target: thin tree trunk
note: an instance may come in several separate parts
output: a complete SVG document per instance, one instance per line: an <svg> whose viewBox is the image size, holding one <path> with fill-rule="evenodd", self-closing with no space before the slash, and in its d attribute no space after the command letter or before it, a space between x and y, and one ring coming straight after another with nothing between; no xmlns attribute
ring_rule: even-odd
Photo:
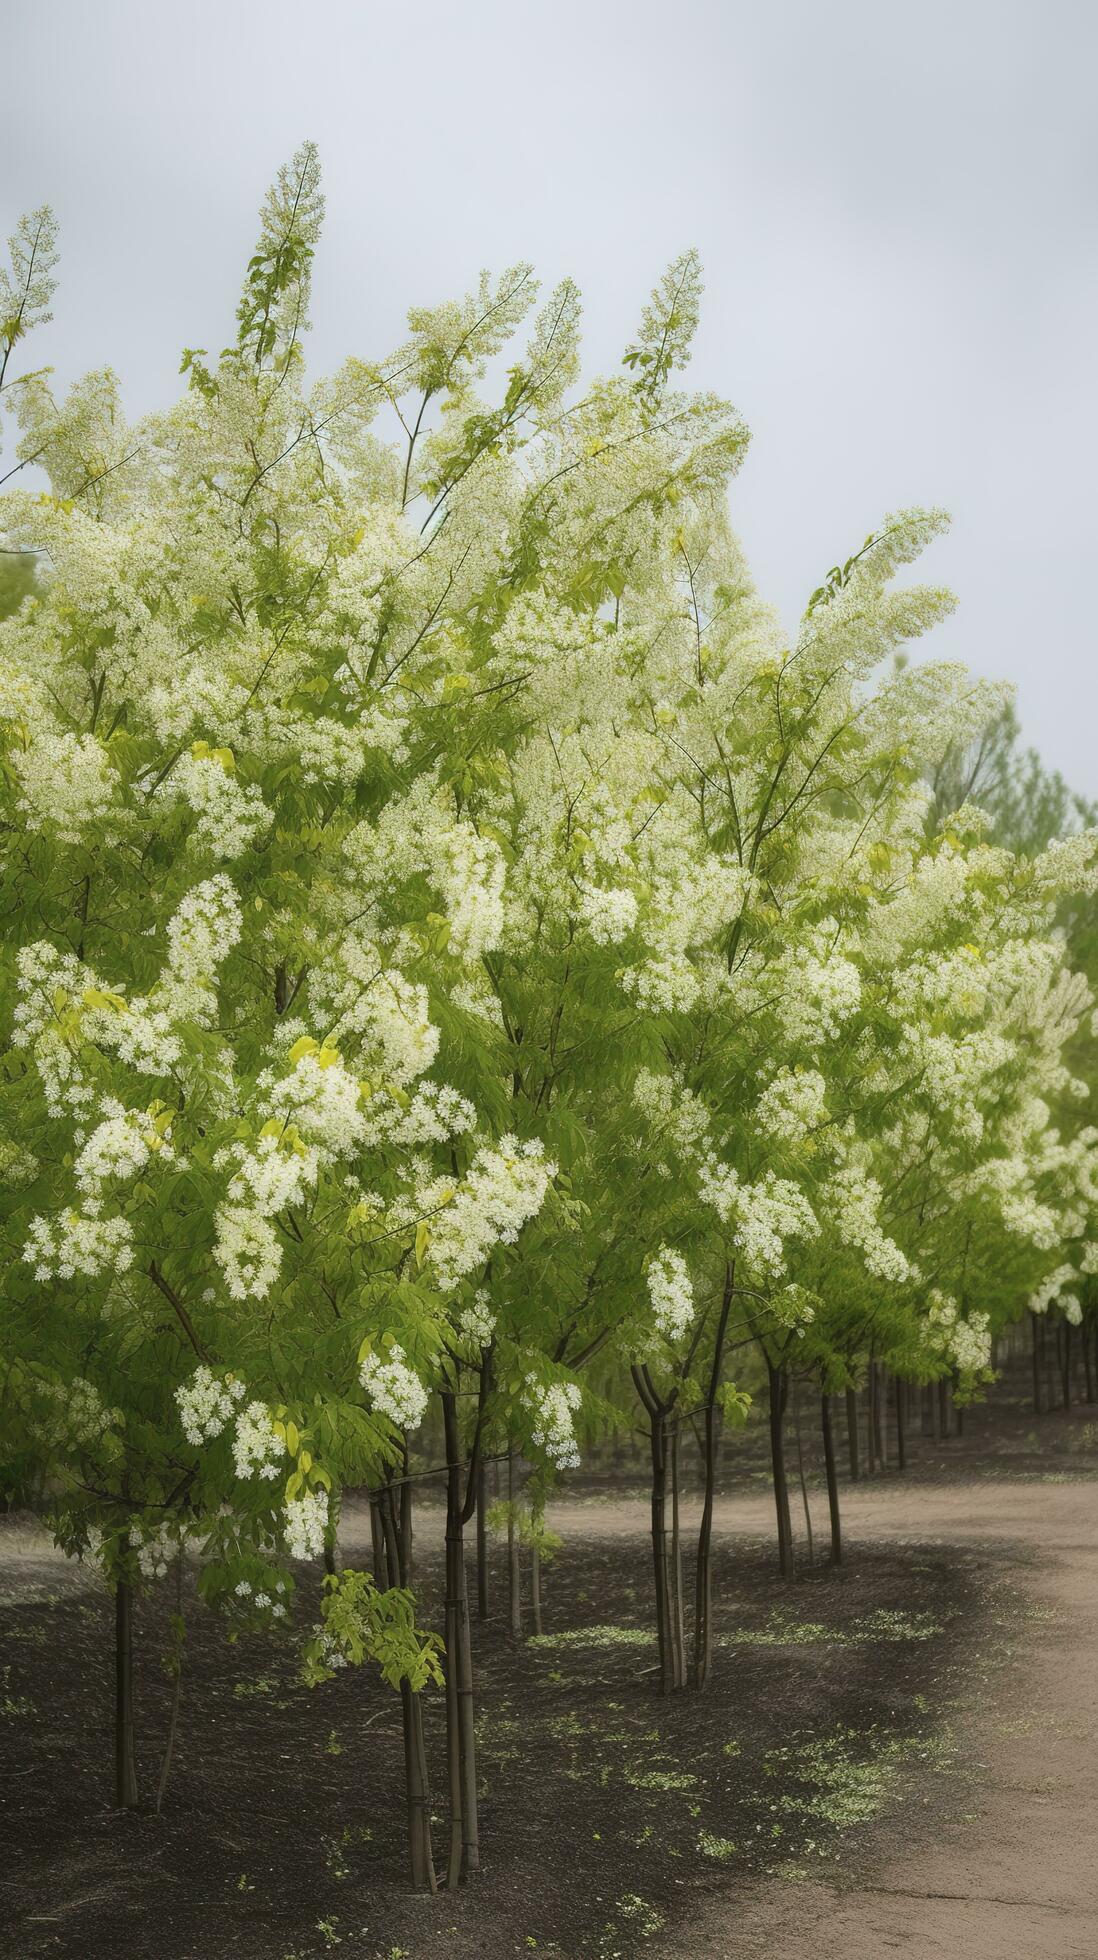
<svg viewBox="0 0 1098 1960"><path fill-rule="evenodd" d="M831 1543L831 1562L837 1566L843 1561L839 1490L833 1437L830 1395L824 1393L821 1397L821 1424L830 1519Z"/></svg>
<svg viewBox="0 0 1098 1960"><path fill-rule="evenodd" d="M460 1561L460 1622L461 1626L459 1700L461 1751L463 1843L463 1871L466 1878L479 1871L479 1827L476 1773L475 1704L470 1625L464 1551L462 1546Z"/></svg>
<svg viewBox="0 0 1098 1960"><path fill-rule="evenodd" d="M776 1367L767 1356L770 1414L770 1434L773 1484L777 1520L779 1565L783 1577L792 1579L795 1575L792 1529L785 1461L783 1418L788 1384L784 1369Z"/></svg>
<svg viewBox="0 0 1098 1960"><path fill-rule="evenodd" d="M1054 1405L1056 1390L1055 1381L1056 1369L1053 1351L1054 1343L1048 1339L1048 1311L1041 1319L1041 1335L1044 1383L1043 1383L1046 1406L1050 1412Z"/></svg>
<svg viewBox="0 0 1098 1960"><path fill-rule="evenodd" d="M118 1579L115 1586L115 1802L118 1808L137 1808L139 1801L135 1756L133 1676L133 1589L127 1582Z"/></svg>
<svg viewBox="0 0 1098 1960"><path fill-rule="evenodd" d="M1082 1330L1082 1341L1085 1377L1085 1391L1087 1404L1093 1404L1095 1400L1094 1338L1096 1330L1085 1320Z"/></svg>
<svg viewBox="0 0 1098 1960"><path fill-rule="evenodd" d="M177 1626L175 1632L177 1647L174 1657L175 1669L167 1735L155 1806L156 1814L160 1816L171 1768L181 1700L183 1660L183 1637L182 1628L184 1549L181 1541L177 1557L175 1594Z"/></svg>
<svg viewBox="0 0 1098 1960"><path fill-rule="evenodd" d="M814 1543L809 1501L805 1471L802 1433L801 1429L799 1403L799 1384L794 1381L793 1394L793 1411L799 1483L805 1520L808 1556L810 1566L814 1565Z"/></svg>
<svg viewBox="0 0 1098 1960"><path fill-rule="evenodd" d="M651 1463L650 1525L661 1694L668 1695L673 1688L673 1665L669 1559L666 1508L668 1461L667 1440L667 1405L658 1398L643 1367L634 1365L632 1371L635 1386L648 1417Z"/></svg>
<svg viewBox="0 0 1098 1960"><path fill-rule="evenodd" d="M466 1760L466 1728L463 1713L466 1677L464 1649L466 1630L460 1440L455 1391L442 1391L447 1466L447 1502L445 1548L445 1593L444 1630L446 1657L446 1714L448 1791L451 1814L447 1885L454 1890L466 1875L468 1836L476 1834L475 1795L475 1773L472 1782L474 1816L467 1820L464 1813L470 1785Z"/></svg>
<svg viewBox="0 0 1098 1960"><path fill-rule="evenodd" d="M895 1380L897 1463L900 1472L906 1471L907 1464L906 1449L906 1384L897 1376Z"/></svg>
<svg viewBox="0 0 1098 1960"><path fill-rule="evenodd" d="M674 1681L673 1646L666 1519L667 1456L666 1417L661 1412L652 1416L650 1422L652 1466L651 1531L659 1645L660 1689L665 1696L671 1692Z"/></svg>
<svg viewBox="0 0 1098 1960"><path fill-rule="evenodd" d="M486 1620L489 1616L487 1529L487 1484L486 1465L482 1454L478 1461L476 1476L476 1553L477 1575L477 1612L479 1620Z"/></svg>
<svg viewBox="0 0 1098 1960"><path fill-rule="evenodd" d="M877 1365L874 1405L875 1439L879 1468L883 1473L888 1470L888 1372L885 1364L881 1363Z"/></svg>
<svg viewBox="0 0 1098 1960"><path fill-rule="evenodd" d="M948 1384L943 1376L937 1383L938 1436L940 1441L949 1438L949 1421Z"/></svg>
<svg viewBox="0 0 1098 1960"><path fill-rule="evenodd" d="M410 1878L414 1890L433 1893L438 1889L434 1867L421 1698L405 1678L400 1686L404 1753L408 1848Z"/></svg>
<svg viewBox="0 0 1098 1960"><path fill-rule="evenodd" d="M386 1590L390 1582L387 1567L387 1554L378 1493L370 1492L370 1515L373 1573L374 1583L379 1590Z"/></svg>
<svg viewBox="0 0 1098 1960"><path fill-rule="evenodd" d="M510 1631L513 1638L522 1639L522 1620L520 1548L516 1524L516 1495L515 1454L513 1446L509 1446L507 1467L508 1485L508 1561L509 1617Z"/></svg>
<svg viewBox="0 0 1098 1960"><path fill-rule="evenodd" d="M671 1572L671 1606L673 1678L675 1689L685 1686L685 1639L682 1544L680 1518L680 1480L679 1425L676 1420L672 1429L669 1449L672 1507Z"/></svg>
<svg viewBox="0 0 1098 1960"><path fill-rule="evenodd" d="M716 1332L708 1393L705 1405L702 1454L704 1483L703 1510L699 1531L695 1580L695 1616L692 1667L692 1683L695 1689L702 1689L708 1676L711 1657L711 1549L717 1456L719 1414L717 1400L727 1327L734 1287L734 1267L726 1266L720 1318Z"/></svg>
<svg viewBox="0 0 1098 1960"><path fill-rule="evenodd" d="M1072 1364L1071 1323L1065 1319L1062 1324L1062 1347L1061 1351L1062 1371L1062 1392L1064 1409L1069 1409L1071 1405L1071 1370Z"/></svg>
<svg viewBox="0 0 1098 1960"><path fill-rule="evenodd" d="M849 1385L845 1392L846 1417L851 1481L858 1481L860 1476L859 1453L859 1431L857 1390Z"/></svg>
<svg viewBox="0 0 1098 1960"><path fill-rule="evenodd" d="M432 1892L437 1889L430 1821L429 1788L421 1696L405 1679L400 1685L405 1778L406 1832L411 1882L414 1890ZM379 1509L385 1542L386 1563L394 1582L407 1587L411 1577L411 1509L410 1486L407 1480L407 1448L405 1444L399 1515L391 1481L381 1495Z"/></svg>
<svg viewBox="0 0 1098 1960"><path fill-rule="evenodd" d="M532 1616L535 1635L540 1636L542 1632L542 1615L540 1573L540 1556L537 1543L533 1541L531 1549L530 1571Z"/></svg>
<svg viewBox="0 0 1098 1960"><path fill-rule="evenodd" d="M335 1489L330 1500L328 1521L324 1530L323 1552L325 1571L330 1576L337 1575L342 1563L338 1539L340 1515L340 1493Z"/></svg>

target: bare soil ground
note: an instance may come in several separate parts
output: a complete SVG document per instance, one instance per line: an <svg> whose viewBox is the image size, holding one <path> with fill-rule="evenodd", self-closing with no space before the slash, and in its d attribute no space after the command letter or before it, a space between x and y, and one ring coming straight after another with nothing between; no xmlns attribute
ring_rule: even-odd
<svg viewBox="0 0 1098 1960"><path fill-rule="evenodd" d="M537 1952L574 1960L830 1960L867 1960L899 1950L923 1960L1093 1960L1098 1953L1098 1754L1098 1421L1085 1409L1035 1419L1001 1390L992 1406L969 1417L964 1441L912 1443L912 1469L843 1490L850 1554L842 1576L803 1561L797 1583L783 1584L773 1568L770 1511L757 1439L729 1453L717 1519L717 1650L710 1688L662 1702L655 1690L644 1501L635 1474L590 1481L554 1518L567 1543L547 1575L544 1642L510 1643L502 1623L502 1554L493 1553L493 1619L477 1630L485 1871L476 1887L432 1900L411 1898L404 1885L398 1704L380 1684L348 1673L320 1691L299 1687L291 1647L255 1639L229 1645L215 1622L193 1610L176 1766L163 1817L110 1811L110 1604L91 1574L60 1559L30 1522L0 1519L0 1953L8 1960L375 1960L504 1960ZM152 1795L167 1713L166 1596L140 1604L142 1782ZM439 1602L438 1513L423 1510L416 1539L428 1625ZM436 1696L426 1709L432 1765L441 1783L442 1709ZM345 1538L349 1563L369 1551L365 1518L352 1509ZM817 1534L827 1509L813 1489Z"/></svg>
<svg viewBox="0 0 1098 1960"><path fill-rule="evenodd" d="M943 1705L960 1774L953 1800L943 1802L916 1787L866 1831L863 1844L847 1844L840 1869L793 1886L774 1879L741 1897L711 1904L652 1948L670 1960L875 1960L896 1952L927 1960L1096 1960L1098 1937L1098 1490L1092 1480L1053 1482L1048 1472L1027 1482L975 1481L860 1491L845 1506L851 1531L875 1546L968 1549L981 1560L990 1555L1014 1597L1005 1637L979 1639L965 1652L953 1693Z"/></svg>

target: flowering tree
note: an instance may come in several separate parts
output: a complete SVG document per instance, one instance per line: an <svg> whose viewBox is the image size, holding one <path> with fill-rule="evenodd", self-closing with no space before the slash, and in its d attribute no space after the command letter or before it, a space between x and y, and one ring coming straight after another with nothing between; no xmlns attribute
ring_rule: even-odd
<svg viewBox="0 0 1098 1960"><path fill-rule="evenodd" d="M92 377L59 407L42 375L21 383L22 453L49 468L52 494L11 493L2 520L11 546L47 557L49 580L3 627L4 824L19 846L5 854L7 1049L2 1117L8 1166L4 1340L13 1438L48 1462L59 1535L74 1548L98 1539L119 1600L120 1642L129 1646L129 1597L142 1548L186 1527L203 1537L205 1594L236 1613L283 1615L292 1560L320 1551L333 1487L377 1476L416 1417L486 1261L544 1202L552 1169L539 1144L498 1130L440 1069L440 1024L490 929L495 858L461 819L437 758L457 756L467 722L429 629L445 593L470 603L486 567L439 517L439 567L401 512L400 473L384 471L364 427L403 371L430 366L454 320L420 316L415 341L382 372L357 368L306 396L299 348L320 207L315 155L306 148L270 193L232 344L213 367L189 353L190 389L178 409L130 432L122 423L113 376ZM494 327L466 340L469 362L493 348Z"/></svg>
<svg viewBox="0 0 1098 1960"><path fill-rule="evenodd" d="M700 302L700 267L688 252L656 287L620 373L579 387L578 294L565 280L541 309L525 264L450 304L413 310L400 348L310 384L303 365L311 266L323 214L316 155L305 145L270 190L229 346L185 351L183 400L131 429L109 370L56 401L46 373L8 377L11 353L50 305L54 239L47 213L23 223L0 296L0 390L21 425L17 462L46 470L48 493L11 489L0 506L5 556L41 567L0 622L2 1057L4 1482L47 1492L59 1542L99 1556L116 1593L119 1802L133 1803L132 1594L194 1548L204 1598L237 1623L288 1624L296 1565L330 1551L343 1487L371 1493L374 1571L329 1574L304 1659L309 1680L369 1659L402 1697L412 1881L435 1885L421 1689L445 1684L450 1885L479 1865L473 1664L463 1542L493 1449L536 1464L535 1513L590 1431L640 1405L651 1448L651 1539L662 1688L704 1685L710 1662L710 1563L717 1434L751 1399L728 1357L753 1347L768 1388L780 1561L793 1570L782 1426L790 1384L808 1377L822 1396L836 1552L840 1542L828 1396L882 1360L913 1379L982 1379L998 1319L1061 1296L1095 1268L1096 1133L1073 1123L1076 1054L1092 1005L1055 924L1095 889L1094 838L1085 834L1023 858L989 842L971 806L928 828L929 792L1002 707L1002 693L955 668L892 658L950 609L948 593L896 580L943 528L933 511L892 516L813 593L791 644L754 590L728 526L726 491L748 439L729 405L681 385ZM410 1443L434 1404L446 1446L445 1638L419 1628L412 1585ZM689 1669L678 1509L680 1440L698 1432L705 1485ZM497 401L481 395L491 364L533 315Z"/></svg>

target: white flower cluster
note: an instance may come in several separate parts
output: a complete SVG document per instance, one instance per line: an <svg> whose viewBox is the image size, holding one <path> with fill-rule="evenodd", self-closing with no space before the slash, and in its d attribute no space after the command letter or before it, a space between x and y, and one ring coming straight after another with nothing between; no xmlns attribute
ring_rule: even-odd
<svg viewBox="0 0 1098 1960"><path fill-rule="evenodd" d="M458 822L444 835L442 860L437 872L450 925L449 949L466 964L473 965L498 945L503 925L503 895L507 868L500 847L493 839L480 836L469 824Z"/></svg>
<svg viewBox="0 0 1098 1960"><path fill-rule="evenodd" d="M446 1292L484 1264L496 1243L515 1244L522 1228L539 1211L558 1166L545 1157L543 1145L537 1139L520 1144L512 1134L502 1136L497 1147L479 1148L456 1193L432 1224L430 1255L440 1286Z"/></svg>
<svg viewBox="0 0 1098 1960"><path fill-rule="evenodd" d="M427 988L408 980L371 939L349 931L340 941L337 952L310 976L308 995L313 1020L329 1030L328 1040L337 1047L352 1035L361 1036L363 1065L400 1087L422 1076L436 1059L441 1033L431 1021Z"/></svg>
<svg viewBox="0 0 1098 1960"><path fill-rule="evenodd" d="M900 1285L911 1276L911 1267L902 1250L884 1232L878 1221L882 1194L879 1182L853 1166L845 1166L829 1180L825 1190L826 1212L832 1227L842 1243L860 1252L866 1271L873 1277Z"/></svg>
<svg viewBox="0 0 1098 1960"><path fill-rule="evenodd" d="M274 1430L269 1412L263 1402L255 1399L237 1414L233 1442L234 1469L237 1476L242 1479L257 1475L262 1479L273 1480L280 1475L280 1461L285 1452L285 1446Z"/></svg>
<svg viewBox="0 0 1098 1960"><path fill-rule="evenodd" d="M1057 1300L1063 1289L1075 1282L1078 1276L1075 1268L1069 1263L1063 1263L1045 1277L1041 1283L1030 1295L1027 1304L1029 1311L1039 1315L1044 1314L1053 1301Z"/></svg>
<svg viewBox="0 0 1098 1960"><path fill-rule="evenodd" d="M180 902L168 924L168 962L161 986L178 997L186 993L188 1003L193 1005L194 989L209 988L225 959L239 940L242 927L240 907L236 890L228 876L222 873L199 883Z"/></svg>
<svg viewBox="0 0 1098 1960"><path fill-rule="evenodd" d="M697 998L699 989L698 970L684 953L672 953L665 957L652 959L626 969L622 977L623 988L636 1002L639 1007L650 1012L688 1012Z"/></svg>
<svg viewBox="0 0 1098 1960"><path fill-rule="evenodd" d="M785 1239L792 1238L808 1241L817 1238L820 1226L805 1194L794 1184L769 1172L754 1184L743 1182L733 1167L723 1164L712 1153L700 1164L699 1189L703 1201L713 1206L722 1222L733 1224L735 1246L749 1268L760 1276L779 1277L786 1269Z"/></svg>
<svg viewBox="0 0 1098 1960"><path fill-rule="evenodd" d="M261 1134L251 1148L239 1143L228 1147L216 1157L217 1168L236 1165L227 1187L229 1203L265 1219L272 1217L288 1206L300 1202L315 1181L318 1165L318 1153L296 1140L288 1146L282 1134Z"/></svg>
<svg viewBox="0 0 1098 1960"><path fill-rule="evenodd" d="M412 1146L444 1142L455 1136L469 1133L475 1128L477 1119L473 1105L450 1085L425 1082L418 1085L407 1109L400 1118L393 1134L395 1143Z"/></svg>
<svg viewBox="0 0 1098 1960"><path fill-rule="evenodd" d="M126 1181L136 1176L146 1167L154 1151L170 1162L174 1155L169 1144L157 1135L148 1112L124 1109L116 1103L79 1150L74 1167L75 1181L82 1192L92 1197L98 1196L107 1180Z"/></svg>
<svg viewBox="0 0 1098 1960"><path fill-rule="evenodd" d="M23 789L18 803L30 830L52 832L62 844L76 844L105 816L113 801L119 778L105 750L94 735L62 733L39 727L25 749L12 748L8 754Z"/></svg>
<svg viewBox="0 0 1098 1960"><path fill-rule="evenodd" d="M782 1067L762 1092L756 1106L755 1119L761 1131L789 1144L799 1143L824 1121L826 1088L822 1074L812 1069L799 1070Z"/></svg>
<svg viewBox="0 0 1098 1960"><path fill-rule="evenodd" d="M175 1395L187 1441L195 1448L217 1437L233 1417L246 1391L244 1383L236 1378L215 1376L206 1364L199 1364L190 1380L176 1388Z"/></svg>
<svg viewBox="0 0 1098 1960"><path fill-rule="evenodd" d="M693 1287L685 1260L672 1248L663 1245L648 1264L647 1282L656 1330L671 1343L679 1340L692 1324L695 1316L695 1303Z"/></svg>
<svg viewBox="0 0 1098 1960"><path fill-rule="evenodd" d="M359 1378L371 1406L377 1414L388 1417L401 1430L414 1430L420 1426L428 1405L428 1392L417 1374L407 1363L403 1349L394 1343L386 1360L371 1350L365 1355L360 1365Z"/></svg>
<svg viewBox="0 0 1098 1960"><path fill-rule="evenodd" d="M256 1587L248 1578L243 1578L233 1587L233 1594L246 1605L250 1604L260 1611L269 1611L275 1620L286 1617L286 1607L281 1596L288 1590L285 1579L268 1580L267 1585Z"/></svg>
<svg viewBox="0 0 1098 1960"><path fill-rule="evenodd" d="M558 1469L579 1468L580 1454L574 1430L574 1418L582 1403L582 1394L578 1385L570 1382L543 1383L534 1372L527 1374L521 1401L533 1417L532 1441Z"/></svg>
<svg viewBox="0 0 1098 1960"><path fill-rule="evenodd" d="M41 1168L40 1161L32 1152L11 1139L0 1137L0 1184L11 1190L21 1189L35 1182Z"/></svg>
<svg viewBox="0 0 1098 1960"><path fill-rule="evenodd" d="M306 1139L317 1144L328 1161L352 1155L365 1139L358 1078L352 1075L335 1052L323 1050L318 1054L301 1055L290 1073L275 1084L268 1096L267 1106L271 1116L293 1121Z"/></svg>
<svg viewBox="0 0 1098 1960"><path fill-rule="evenodd" d="M188 846L196 854L227 862L239 857L248 849L271 816L261 792L255 784L241 785L233 772L215 758L190 756L182 757L160 793L177 796L187 804L197 819L188 836Z"/></svg>
<svg viewBox="0 0 1098 1960"><path fill-rule="evenodd" d="M165 1522L153 1524L134 1521L129 1530L129 1543L136 1552L141 1575L147 1580L165 1577L172 1562L181 1554L187 1543L187 1532L176 1524Z"/></svg>
<svg viewBox="0 0 1098 1960"><path fill-rule="evenodd" d="M128 1220L120 1216L106 1218L100 1217L97 1202L89 1198L82 1211L68 1210L52 1220L39 1216L32 1220L22 1254L23 1260L34 1267L34 1278L41 1282L56 1277L67 1280L75 1277L94 1278L108 1271L121 1272L127 1270L134 1262L133 1232Z"/></svg>
<svg viewBox="0 0 1098 1960"><path fill-rule="evenodd" d="M107 1406L95 1385L82 1376L76 1376L69 1383L43 1382L41 1392L47 1411L40 1415L35 1426L46 1443L81 1448L97 1447L109 1454L114 1454L112 1430L122 1425L121 1411Z"/></svg>
<svg viewBox="0 0 1098 1960"><path fill-rule="evenodd" d="M215 1217L216 1233L213 1255L222 1272L230 1296L235 1299L264 1298L277 1278L281 1267L281 1249L273 1228L266 1219L255 1211L235 1203L220 1206Z"/></svg>
<svg viewBox="0 0 1098 1960"><path fill-rule="evenodd" d="M18 997L13 1018L13 1045L18 1048L31 1047L51 1118L69 1113L87 1122L97 1094L86 1074L80 1042L112 1054L137 1071L155 1075L168 1074L183 1052L164 1010L151 1011L148 1001L138 997L128 1003L118 991L104 985L90 969L72 955L59 953L48 942L40 941L20 949L17 957Z"/></svg>
<svg viewBox="0 0 1098 1960"><path fill-rule="evenodd" d="M992 1347L989 1316L983 1312L972 1312L966 1316L961 1316L956 1299L933 1288L928 1297L926 1336L928 1343L936 1352L946 1356L961 1375L974 1375L990 1365Z"/></svg>
<svg viewBox="0 0 1098 1960"><path fill-rule="evenodd" d="M814 1047L834 1039L861 1003L861 982L858 970L853 963L835 951L821 947L819 952L800 955L785 966L778 1012L784 1032L790 1040ZM821 940L836 932L833 921L825 921L818 932Z"/></svg>
<svg viewBox="0 0 1098 1960"><path fill-rule="evenodd" d="M317 1557L323 1552L329 1509L327 1492L322 1488L316 1491L307 1491L285 1503L283 1531L287 1548L291 1557L303 1560Z"/></svg>
<svg viewBox="0 0 1098 1960"><path fill-rule="evenodd" d="M708 1114L702 1101L673 1076L644 1069L638 1072L633 1085L633 1100L660 1139L665 1139L679 1155L688 1160L707 1147L710 1127Z"/></svg>
<svg viewBox="0 0 1098 1960"><path fill-rule="evenodd" d="M474 1346L480 1348L487 1347L493 1339L497 1319L491 1308L488 1292L485 1288L478 1288L474 1295L472 1302L460 1312L458 1320L459 1329L463 1337Z"/></svg>
<svg viewBox="0 0 1098 1960"><path fill-rule="evenodd" d="M598 945L615 945L621 943L634 930L638 915L638 904L635 895L627 888L586 885L580 888L579 913L592 939Z"/></svg>

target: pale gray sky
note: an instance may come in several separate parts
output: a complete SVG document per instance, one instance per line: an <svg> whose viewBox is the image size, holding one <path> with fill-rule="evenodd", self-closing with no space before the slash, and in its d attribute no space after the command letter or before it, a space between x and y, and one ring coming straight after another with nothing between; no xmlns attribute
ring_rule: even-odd
<svg viewBox="0 0 1098 1960"><path fill-rule="evenodd" d="M830 0L538 0L379 5L363 0L40 0L32 10L6 0L0 48L0 221L6 234L21 209L50 200L63 226L63 281L37 353L65 378L108 361L121 372L131 414L171 399L181 346L224 343L264 184L305 135L321 144L329 214L314 290L313 362L321 369L350 352L375 355L399 338L405 308L463 291L479 268L530 257L548 282L569 271L583 287L589 362L615 362L662 264L690 242L702 250L708 291L692 377L731 396L755 435L732 502L759 583L790 625L826 567L855 547L884 511L905 503L945 503L956 527L924 562L959 592L962 609L927 649L1016 681L1025 735L1082 791L1098 796L1098 666L1093 599L1098 313L1098 4L1093 0Z"/></svg>

